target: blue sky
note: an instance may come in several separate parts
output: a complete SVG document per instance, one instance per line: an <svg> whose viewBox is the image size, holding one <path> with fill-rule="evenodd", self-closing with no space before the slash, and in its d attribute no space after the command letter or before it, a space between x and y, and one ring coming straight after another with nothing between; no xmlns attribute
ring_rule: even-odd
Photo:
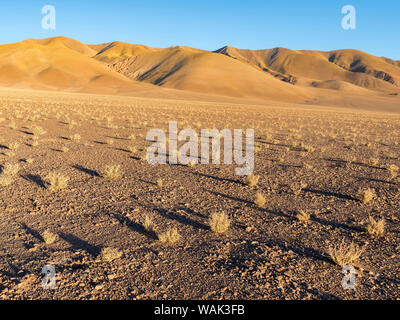
<svg viewBox="0 0 400 320"><path fill-rule="evenodd" d="M281 46L293 49L327 50L353 48L374 54L400 60L400 43L399 39L400 23L400 0L346 0L302 0L273 1L267 0L150 0L107 0L0 0L0 43L18 42L27 38L42 38L63 35L89 44L109 42L116 40L156 47L168 47L174 45L184 45L209 50L215 50L225 45L251 49L263 49ZM43 30L41 26L42 15L41 10L43 5L54 5L57 11L57 30ZM342 15L341 8L345 5L353 5L357 11L357 30L343 30L341 26Z"/></svg>

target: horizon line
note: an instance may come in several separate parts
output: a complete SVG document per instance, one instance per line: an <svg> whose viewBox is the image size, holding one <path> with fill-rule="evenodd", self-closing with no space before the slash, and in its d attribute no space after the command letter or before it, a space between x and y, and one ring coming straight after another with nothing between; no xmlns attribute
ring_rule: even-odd
<svg viewBox="0 0 400 320"><path fill-rule="evenodd" d="M0 43L0 45L4 45L15 44L23 42L27 40L40 40L58 38L64 38L74 40L79 42L85 45L96 45L109 44L114 42L118 42L133 45L140 45L149 47L155 49L166 49L176 47L184 47L206 51L210 52L214 52L223 48L230 47L241 50L246 50L257 51L277 49L281 48L290 50L295 51L304 51L325 52L329 52L341 50L353 50L362 52L376 57L389 59L400 63L400 58L399 60L395 58L391 58L387 56L381 56L375 55L366 51L354 48L346 48L326 50L312 49L295 49L287 47L279 46L268 48L255 49L245 48L241 48L229 45L225 45L219 48L212 50L205 49L194 47L182 45L174 45L167 47L153 47L145 44L135 43L128 42L119 40L115 40L98 43L87 43L82 41L71 37L60 35L57 36L54 36L42 38L26 38L22 40L16 42Z"/></svg>

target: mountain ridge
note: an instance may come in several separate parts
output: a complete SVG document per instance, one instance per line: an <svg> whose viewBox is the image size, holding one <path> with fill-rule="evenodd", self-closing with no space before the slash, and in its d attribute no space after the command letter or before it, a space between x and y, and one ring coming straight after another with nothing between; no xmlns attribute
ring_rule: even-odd
<svg viewBox="0 0 400 320"><path fill-rule="evenodd" d="M360 96L371 97L382 97L387 103L396 105L400 92L400 61L394 60L384 57L377 57L355 49L348 49L328 51L294 50L281 47L255 50L236 48L228 45L214 51L210 51L184 46L172 46L168 48L154 48L144 45L116 41L100 44L88 44L66 37L53 37L44 39L28 39L12 44L0 45L0 85L14 87L85 92L96 92L116 94L137 92L143 90L158 91L164 89L220 96L300 103L321 102L333 103L335 94L352 98L340 99L344 101L357 100ZM174 91L167 91L170 96Z"/></svg>

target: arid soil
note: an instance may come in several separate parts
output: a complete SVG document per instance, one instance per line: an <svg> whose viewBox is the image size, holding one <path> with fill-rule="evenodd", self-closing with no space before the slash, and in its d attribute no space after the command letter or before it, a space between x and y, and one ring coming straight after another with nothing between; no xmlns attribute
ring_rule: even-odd
<svg viewBox="0 0 400 320"><path fill-rule="evenodd" d="M0 187L0 299L400 299L400 236L399 179L394 166L400 167L400 115L300 105L252 105L77 94L3 91L0 97L0 162L5 169L8 164L19 164L19 171L10 177L10 183ZM145 134L152 128L168 129L168 121L178 121L179 128L256 129L255 175L260 177L257 186L249 187L235 172L236 165L150 165L144 158L149 143ZM356 290L344 290L342 268L333 262L328 249L342 243L364 249L354 263L356 274ZM214 233L209 226L209 216L217 212L225 212L232 223L225 234ZM42 289L42 267L53 264L56 271L56 290ZM46 178L53 171L69 178L68 185L60 191L51 191ZM363 225L370 217L385 221L384 235L371 236ZM177 228L180 238L175 244L163 244L157 236L172 227ZM102 173L107 165L120 165L122 176L116 179L103 178ZM357 195L370 187L376 193L369 202L363 203ZM104 248L113 248L119 252L114 259L104 255ZM258 191L267 202L260 207L253 203ZM296 217L302 210L310 215L309 221L301 221ZM153 233L144 227L146 217L153 221Z"/></svg>

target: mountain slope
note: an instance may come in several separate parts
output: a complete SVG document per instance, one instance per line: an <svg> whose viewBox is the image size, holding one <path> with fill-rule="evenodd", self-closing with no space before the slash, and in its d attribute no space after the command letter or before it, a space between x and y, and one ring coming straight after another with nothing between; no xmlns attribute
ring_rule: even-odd
<svg viewBox="0 0 400 320"><path fill-rule="evenodd" d="M139 54L109 65L115 70L134 80L143 81L165 87L184 90L239 97L247 97L288 101L303 101L308 97L309 93L302 89L283 82L244 63L216 53L185 47L172 47L167 49L147 50L143 51Z"/></svg>
<svg viewBox="0 0 400 320"><path fill-rule="evenodd" d="M43 45L49 47L58 47L67 48L89 57L94 56L97 52L91 48L87 45L80 42L76 40L65 37L51 37L53 38L39 39L28 39L21 42L23 44L36 44Z"/></svg>
<svg viewBox="0 0 400 320"><path fill-rule="evenodd" d="M96 59L103 62L108 64L113 63L144 53L157 50L147 46L141 45L135 45L118 41L114 41L114 42L97 45L89 45L90 49L94 50L97 54L92 56Z"/></svg>
<svg viewBox="0 0 400 320"><path fill-rule="evenodd" d="M79 91L97 91L117 92L121 90L126 90L131 87L143 87L145 84L136 83L117 73L98 61L89 57L92 53L89 47L73 40L64 38L52 38L41 40L29 40L18 43L0 46L0 85L32 88L66 90Z"/></svg>
<svg viewBox="0 0 400 320"><path fill-rule="evenodd" d="M400 68L396 62L390 63L383 58L379 58L357 50L338 50L329 52L311 51L297 51L284 48L279 48L263 50L247 50L230 47L224 47L216 51L216 52L250 64L257 68L270 73L276 72L281 77L292 78L291 82L296 83L299 78L314 80L336 80L345 81L368 89L387 90L397 89L400 85Z"/></svg>

